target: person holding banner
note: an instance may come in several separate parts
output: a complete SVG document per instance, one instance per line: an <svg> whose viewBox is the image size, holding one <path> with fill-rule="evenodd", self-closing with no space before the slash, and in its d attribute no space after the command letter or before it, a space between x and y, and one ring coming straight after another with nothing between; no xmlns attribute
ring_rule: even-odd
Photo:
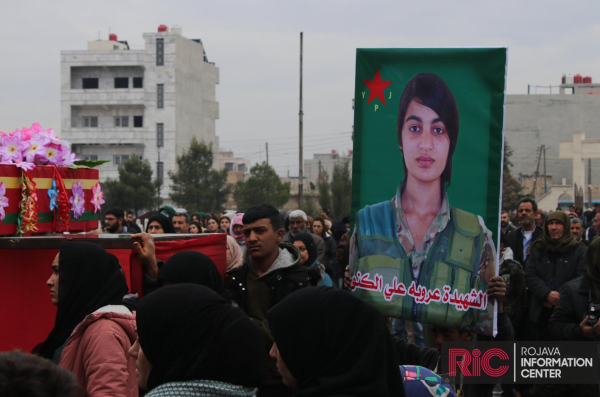
<svg viewBox="0 0 600 397"><path fill-rule="evenodd" d="M357 213L356 226L351 244L351 273L353 277L352 289L364 299L373 303L394 302L387 306L385 314L410 320L463 329L476 327L480 333L484 327L490 327L493 316L486 312L485 321L478 317L488 307L485 293L487 282L494 272L495 251L492 236L481 217L450 205L446 191L450 185L452 173L452 158L457 145L459 133L459 114L454 96L444 81L437 75L430 73L419 73L408 82L400 99L397 123L397 140L403 156L404 178L392 200L365 207Z"/></svg>

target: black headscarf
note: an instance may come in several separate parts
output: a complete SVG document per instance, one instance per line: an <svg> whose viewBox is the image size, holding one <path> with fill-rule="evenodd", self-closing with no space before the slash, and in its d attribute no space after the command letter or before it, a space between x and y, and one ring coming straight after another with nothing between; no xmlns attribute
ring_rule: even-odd
<svg viewBox="0 0 600 397"><path fill-rule="evenodd" d="M252 387L260 386L266 377L267 366L264 337L261 330L239 309L206 287L193 284L178 284L161 288L143 298L138 304L137 323L139 341L144 354L152 365L147 384L149 390L167 382L201 380L211 380Z"/></svg>
<svg viewBox="0 0 600 397"><path fill-rule="evenodd" d="M189 283L202 285L209 288L225 298L231 301L231 294L224 286L224 282L213 261L209 257L202 253L194 251L179 252L170 257L160 269L157 280L160 284L167 282L174 284Z"/></svg>
<svg viewBox="0 0 600 397"><path fill-rule="evenodd" d="M332 224L331 231L337 245L338 244L339 246L342 236L348 231L344 222L340 220L334 220Z"/></svg>
<svg viewBox="0 0 600 397"><path fill-rule="evenodd" d="M275 342L283 360L300 385L294 396L341 396L396 397L405 395L397 360L394 353L391 336L383 316L378 310L356 297L345 291L324 287L312 287L299 290L289 295L269 311L267 318Z"/></svg>
<svg viewBox="0 0 600 397"><path fill-rule="evenodd" d="M292 237L292 243L296 241L302 241L306 248L309 256L305 264L303 265L307 266L311 266L317 259L317 248L313 238L308 232L302 232Z"/></svg>
<svg viewBox="0 0 600 397"><path fill-rule="evenodd" d="M66 242L61 245L59 259L59 280L57 312L54 327L45 341L34 349L36 353L51 360L56 349L62 346L75 328L85 317L100 308L109 304L119 305L128 290L125 276L116 257L95 244L86 242Z"/></svg>
<svg viewBox="0 0 600 397"><path fill-rule="evenodd" d="M171 220L164 215L160 214L159 214L152 216L149 220L146 228L146 232L148 232L148 227L152 221L157 221L162 227L165 234L170 234L175 233L174 227Z"/></svg>

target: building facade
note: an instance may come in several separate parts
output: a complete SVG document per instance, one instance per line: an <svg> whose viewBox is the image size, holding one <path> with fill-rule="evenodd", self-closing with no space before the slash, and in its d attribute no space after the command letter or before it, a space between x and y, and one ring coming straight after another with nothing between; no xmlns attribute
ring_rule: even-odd
<svg viewBox="0 0 600 397"><path fill-rule="evenodd" d="M202 41L183 38L180 28L174 28L170 32L162 25L157 33L143 33L145 45L143 49L131 50L126 42L118 42L115 35L111 35L111 40L100 40L89 42L87 50L61 51L61 138L71 142L78 157L84 159L104 159L112 161L100 167L100 181L118 178L118 166L133 155L149 161L153 169L153 175L162 179L161 195L167 204L171 183L167 172L176 170L176 155L188 149L191 138L211 144L216 154L220 146L215 131L216 121L219 117L219 107L216 98L216 86L219 82L219 69L212 63L208 62ZM218 160L215 154L214 167L218 167Z"/></svg>

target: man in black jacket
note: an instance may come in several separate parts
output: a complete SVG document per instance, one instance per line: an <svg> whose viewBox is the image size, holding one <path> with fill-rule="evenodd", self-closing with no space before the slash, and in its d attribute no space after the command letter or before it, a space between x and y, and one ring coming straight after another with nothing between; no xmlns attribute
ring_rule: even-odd
<svg viewBox="0 0 600 397"><path fill-rule="evenodd" d="M531 253L527 259L525 270L526 283L531 295L529 306L529 313L531 320L534 324L533 328L536 340L541 341L552 340L548 327L550 318L555 307L558 303L560 296L559 290L565 283L582 276L585 270L583 259L586 248L584 244L576 240L571 234L569 217L563 211L555 211L548 215L544 227L544 236L533 243L531 247Z"/></svg>
<svg viewBox="0 0 600 397"><path fill-rule="evenodd" d="M299 289L316 284L309 274L309 268L300 264L300 253L292 244L282 243L284 235L283 226L283 221L279 212L273 207L267 204L261 204L249 209L242 218L246 248L246 252L243 265L227 273L226 286L232 294L232 298L263 332L266 338L267 356L274 342L267 322L267 311L282 300L287 295ZM290 391L285 387L275 365L275 361L269 358L269 373L266 381L259 389L258 396L286 396L291 395Z"/></svg>
<svg viewBox="0 0 600 397"><path fill-rule="evenodd" d="M509 234L509 244L514 256L514 260L518 261L525 269L525 263L532 243L543 234L542 228L536 227L535 218L535 214L538 208L537 203L532 198L524 198L519 202L518 209L518 218L521 226Z"/></svg>

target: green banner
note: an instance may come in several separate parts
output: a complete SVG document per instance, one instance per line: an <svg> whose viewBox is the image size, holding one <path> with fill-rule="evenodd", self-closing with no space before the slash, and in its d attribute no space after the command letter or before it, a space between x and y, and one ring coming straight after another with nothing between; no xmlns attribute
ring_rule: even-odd
<svg viewBox="0 0 600 397"><path fill-rule="evenodd" d="M385 314L410 320L492 334L494 319L493 305L488 303L485 291L496 264L496 252L500 207L507 48L452 48L448 49L358 49L356 65L352 213L356 214L351 250L351 263L355 292L381 309Z"/></svg>

